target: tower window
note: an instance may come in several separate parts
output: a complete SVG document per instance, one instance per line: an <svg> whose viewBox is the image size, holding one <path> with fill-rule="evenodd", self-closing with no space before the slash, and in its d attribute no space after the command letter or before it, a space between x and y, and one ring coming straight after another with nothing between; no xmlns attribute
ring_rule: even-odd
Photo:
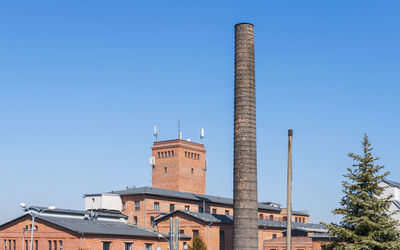
<svg viewBox="0 0 400 250"><path fill-rule="evenodd" d="M191 153L191 158L193 158L193 153Z"/></svg>
<svg viewBox="0 0 400 250"><path fill-rule="evenodd" d="M158 152L158 158L160 158L160 152Z"/></svg>
<svg viewBox="0 0 400 250"><path fill-rule="evenodd" d="M167 173L167 167L164 167L164 173Z"/></svg>
<svg viewBox="0 0 400 250"><path fill-rule="evenodd" d="M161 152L161 157L164 158L164 154L165 153Z"/></svg>
<svg viewBox="0 0 400 250"><path fill-rule="evenodd" d="M187 153L189 152L185 151L185 156L187 159Z"/></svg>
<svg viewBox="0 0 400 250"><path fill-rule="evenodd" d="M172 156L171 155L171 151L168 151L168 157Z"/></svg>
<svg viewBox="0 0 400 250"><path fill-rule="evenodd" d="M195 173L194 172L194 169L192 167L191 169L191 174Z"/></svg>
<svg viewBox="0 0 400 250"><path fill-rule="evenodd" d="M174 151L171 151L171 155L174 156Z"/></svg>

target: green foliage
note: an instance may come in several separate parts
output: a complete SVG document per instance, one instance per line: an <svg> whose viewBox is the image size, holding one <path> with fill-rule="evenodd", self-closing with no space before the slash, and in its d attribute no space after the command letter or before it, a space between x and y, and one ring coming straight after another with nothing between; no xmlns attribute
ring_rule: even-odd
<svg viewBox="0 0 400 250"><path fill-rule="evenodd" d="M188 249L191 250L207 250L206 244L203 241L198 235L196 235L193 237L192 246L189 245Z"/></svg>
<svg viewBox="0 0 400 250"><path fill-rule="evenodd" d="M341 200L340 204L341 206L333 211L334 214L343 216L339 224L331 224L327 225L329 234L334 237L334 242L330 244L330 248L339 249L375 250L392 249L400 249L400 245L399 241L400 232L396 229L397 223L391 216L388 211L391 197L380 198L385 188L378 185L390 172L380 173L380 170L385 167L374 164L379 158L372 156L372 149L367 135L365 133L362 143L363 155L357 155L351 152L347 155L355 161L352 167L347 169L348 173L343 176L347 179L342 182L344 196Z"/></svg>

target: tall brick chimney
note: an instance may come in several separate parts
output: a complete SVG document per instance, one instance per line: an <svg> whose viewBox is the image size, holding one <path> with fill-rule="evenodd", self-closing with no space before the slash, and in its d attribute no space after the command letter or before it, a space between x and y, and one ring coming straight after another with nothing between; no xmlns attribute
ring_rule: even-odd
<svg viewBox="0 0 400 250"><path fill-rule="evenodd" d="M255 89L255 72L254 49L254 25L247 23L240 23L235 25L235 82L234 117L234 214L233 218L234 224L233 249L237 250L250 249L254 250L258 249L258 223L257 212L258 208L257 193L257 165L256 132L256 112Z"/></svg>

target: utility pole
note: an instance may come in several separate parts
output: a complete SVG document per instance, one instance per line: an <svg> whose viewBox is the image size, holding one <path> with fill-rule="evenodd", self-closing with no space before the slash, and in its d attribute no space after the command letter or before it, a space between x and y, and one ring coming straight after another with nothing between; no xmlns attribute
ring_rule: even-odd
<svg viewBox="0 0 400 250"><path fill-rule="evenodd" d="M292 203L291 199L292 183L292 144L293 130L289 129L288 132L288 158L287 179L287 220L286 241L286 248L287 250L291 250L291 244L292 216Z"/></svg>

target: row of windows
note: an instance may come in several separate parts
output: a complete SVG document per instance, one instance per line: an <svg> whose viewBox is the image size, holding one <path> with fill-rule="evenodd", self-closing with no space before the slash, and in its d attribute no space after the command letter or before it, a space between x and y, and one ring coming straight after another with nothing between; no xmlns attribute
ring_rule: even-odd
<svg viewBox="0 0 400 250"><path fill-rule="evenodd" d="M196 153L185 151L185 157L188 158L195 159L199 160L199 155L200 154Z"/></svg>
<svg viewBox="0 0 400 250"><path fill-rule="evenodd" d="M103 250L111 250L112 241L103 241ZM127 250L132 250L132 247L133 243L131 242L125 242L124 245L124 249ZM153 250L154 243L144 243L145 250Z"/></svg>
<svg viewBox="0 0 400 250"><path fill-rule="evenodd" d="M301 223L305 223L305 218L303 217L304 218L299 217L295 217L295 222Z"/></svg>
<svg viewBox="0 0 400 250"><path fill-rule="evenodd" d="M267 220L268 219L268 215L265 216L265 218L263 214L259 214L259 219L262 220L266 219ZM269 218L269 220L274 220L274 216L272 215L270 215Z"/></svg>
<svg viewBox="0 0 400 250"><path fill-rule="evenodd" d="M173 151L169 151L159 152L157 154L158 158L160 158L173 157L174 155L174 151L172 150Z"/></svg>
<svg viewBox="0 0 400 250"><path fill-rule="evenodd" d="M167 167L164 167L164 173L167 173L168 170ZM194 174L194 168L191 168L191 174Z"/></svg>
<svg viewBox="0 0 400 250"><path fill-rule="evenodd" d="M51 250L62 250L63 248L63 243L61 239L60 241L54 240L49 240L48 243L48 249ZM4 240L4 250L16 250L16 240ZM26 250L30 249L30 241L26 240L22 243L25 245L21 248ZM34 240L34 242L33 249L38 250L38 240Z"/></svg>

